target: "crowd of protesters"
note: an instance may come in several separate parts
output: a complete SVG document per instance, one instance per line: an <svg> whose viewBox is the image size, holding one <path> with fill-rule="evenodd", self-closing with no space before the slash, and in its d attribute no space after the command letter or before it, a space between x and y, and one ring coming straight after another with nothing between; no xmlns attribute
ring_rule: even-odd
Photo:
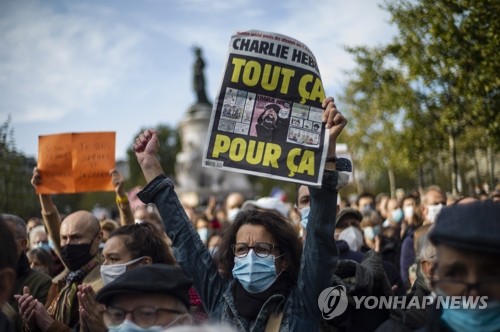
<svg viewBox="0 0 500 332"><path fill-rule="evenodd" d="M338 201L338 192L346 183L345 169L334 161L327 162L321 188L297 185L295 202L288 202L276 197L253 199L237 192L228 194L222 202L211 197L205 206L189 206L181 202L174 190L174 182L165 176L157 158L159 143L156 131L148 130L136 138L134 149L147 183L138 191L125 193L123 176L116 170L111 171L119 214L116 221L101 209L73 212L63 217L49 195L40 194L41 218L22 219L5 211L0 216L0 331L190 331L500 331L500 190L462 199L453 199L437 186L405 194L400 190L395 198L382 193L359 193L349 204ZM391 296L404 298L405 303L431 296L487 296L487 307L482 309L421 307L401 308L357 308L354 298L361 296ZM347 122L331 98L324 100L324 121L329 134L329 156L335 156L336 140ZM345 310L330 318L318 299L325 288L343 286L348 300ZM31 181L34 187L43 183L43 173L35 168Z"/></svg>

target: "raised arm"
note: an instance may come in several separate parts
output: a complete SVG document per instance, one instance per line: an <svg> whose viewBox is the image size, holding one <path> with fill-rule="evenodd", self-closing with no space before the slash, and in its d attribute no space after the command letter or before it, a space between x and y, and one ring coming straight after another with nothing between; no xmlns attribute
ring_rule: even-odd
<svg viewBox="0 0 500 332"><path fill-rule="evenodd" d="M120 218L120 225L123 226L127 225L134 224L134 219L133 214L129 200L124 188L124 179L123 174L116 169L109 171L112 178L112 182L115 189L116 197L116 202L118 207Z"/></svg>
<svg viewBox="0 0 500 332"><path fill-rule="evenodd" d="M60 226L62 221L59 213L55 205L52 200L51 195L47 194L39 194L39 198L40 200L42 217L49 236L54 244L54 250L60 258ZM33 175L31 181L32 184L35 188L42 183L42 175L36 166L33 171Z"/></svg>
<svg viewBox="0 0 500 332"><path fill-rule="evenodd" d="M315 320L322 317L318 308L317 303L320 293L326 288L331 286L331 278L334 273L337 259L339 255L333 236L335 226L337 207L337 191L339 187L339 174L335 169L335 162L328 162L325 171L321 188L309 187L311 197L309 219L306 231L306 236L301 264L301 270L298 281L299 293L304 304L304 308L310 317ZM331 96L323 102L324 113L323 120L329 133L328 157L334 157L337 137L348 122L337 109Z"/></svg>
<svg viewBox="0 0 500 332"><path fill-rule="evenodd" d="M161 216L163 225L166 233L173 243L175 257L178 262L192 277L194 286L199 294L207 311L213 318L220 313L214 313L227 284L219 275L216 265L206 247L193 227L192 223L187 216L174 190L173 182L165 176L157 157L159 143L156 131L147 130L136 139L134 150L148 184L137 196L145 203L155 203Z"/></svg>

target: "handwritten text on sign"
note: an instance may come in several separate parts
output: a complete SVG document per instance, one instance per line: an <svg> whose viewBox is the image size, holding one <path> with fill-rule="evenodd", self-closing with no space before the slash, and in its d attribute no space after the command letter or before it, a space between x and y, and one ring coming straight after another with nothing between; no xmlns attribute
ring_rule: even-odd
<svg viewBox="0 0 500 332"><path fill-rule="evenodd" d="M58 193L72 193L94 191L112 191L113 187L109 171L115 167L115 132L90 132L88 133L67 133L43 136L39 136L39 146L38 167L41 173L42 179L41 185L37 186L37 193L47 194Z"/></svg>

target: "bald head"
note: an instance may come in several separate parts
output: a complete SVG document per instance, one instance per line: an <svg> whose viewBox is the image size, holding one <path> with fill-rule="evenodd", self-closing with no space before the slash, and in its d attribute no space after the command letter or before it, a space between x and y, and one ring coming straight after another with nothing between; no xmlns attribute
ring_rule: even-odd
<svg viewBox="0 0 500 332"><path fill-rule="evenodd" d="M102 234L100 230L100 224L97 218L91 213L87 211L76 211L65 218L61 224L60 233L61 246L69 244L83 244L88 243L92 244L91 254L97 253L99 243L102 237ZM97 241L93 241L97 238Z"/></svg>
<svg viewBox="0 0 500 332"><path fill-rule="evenodd" d="M236 208L241 208L241 207L245 200L244 196L240 193L239 192L236 192L229 194L226 199L226 210L228 210Z"/></svg>

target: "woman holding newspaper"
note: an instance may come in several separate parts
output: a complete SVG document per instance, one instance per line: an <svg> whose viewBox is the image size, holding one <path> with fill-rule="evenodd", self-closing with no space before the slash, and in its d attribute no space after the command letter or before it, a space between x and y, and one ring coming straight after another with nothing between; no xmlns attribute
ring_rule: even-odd
<svg viewBox="0 0 500 332"><path fill-rule="evenodd" d="M167 235L172 239L177 261L193 277L195 286L211 319L228 323L244 331L318 331L322 314L318 307L318 297L324 289L331 286L330 279L335 267L338 251L332 238L336 216L338 177L334 162L327 163L322 188L310 187L311 203L305 243L303 250L292 224L275 213L252 210L240 212L229 230L225 233L220 248L220 262L217 266L186 215L174 190L173 182L165 176L157 158L159 143L157 133L152 130L147 130L136 139L134 147L137 158L148 184L138 195L144 203L156 203L162 218ZM332 97L323 101L323 120L329 133L328 156L335 155L336 140L348 121L337 110ZM225 277L219 275L219 267Z"/></svg>

